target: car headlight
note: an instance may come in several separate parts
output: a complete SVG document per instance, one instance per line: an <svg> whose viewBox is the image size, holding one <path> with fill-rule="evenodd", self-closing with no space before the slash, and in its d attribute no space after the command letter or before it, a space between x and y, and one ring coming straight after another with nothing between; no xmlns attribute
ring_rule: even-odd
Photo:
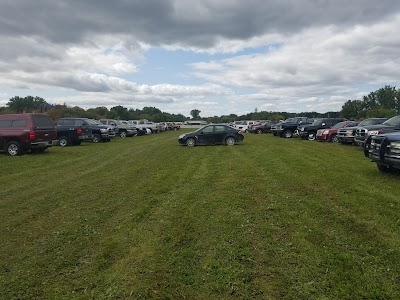
<svg viewBox="0 0 400 300"><path fill-rule="evenodd" d="M400 141L395 141L397 142L390 142L390 147L394 149L400 149Z"/></svg>
<svg viewBox="0 0 400 300"><path fill-rule="evenodd" d="M381 132L378 130L374 130L376 131L369 131L368 134L369 136L373 135L377 135Z"/></svg>
<svg viewBox="0 0 400 300"><path fill-rule="evenodd" d="M329 130L324 130L323 133L325 135L329 134Z"/></svg>
<svg viewBox="0 0 400 300"><path fill-rule="evenodd" d="M390 142L388 146L388 149L389 147L391 153L393 154L400 155L400 142Z"/></svg>
<svg viewBox="0 0 400 300"><path fill-rule="evenodd" d="M182 139L185 135L186 134L181 134L179 137L179 139Z"/></svg>
<svg viewBox="0 0 400 300"><path fill-rule="evenodd" d="M103 132L107 132L109 130L105 128L101 128L100 131Z"/></svg>

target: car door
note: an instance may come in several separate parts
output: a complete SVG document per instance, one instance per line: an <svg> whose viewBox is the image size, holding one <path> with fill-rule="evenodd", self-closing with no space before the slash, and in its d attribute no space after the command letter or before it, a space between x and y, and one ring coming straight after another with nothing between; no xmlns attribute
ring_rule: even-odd
<svg viewBox="0 0 400 300"><path fill-rule="evenodd" d="M223 125L215 125L214 128L213 136L212 140L213 144L221 144L225 142L227 131L226 127Z"/></svg>
<svg viewBox="0 0 400 300"><path fill-rule="evenodd" d="M214 136L213 138L214 126L212 125L204 127L196 136L198 145L199 144L212 144L213 142Z"/></svg>
<svg viewBox="0 0 400 300"><path fill-rule="evenodd" d="M81 119L76 119L75 122L75 126L79 126L81 128L82 132L81 136L85 137L86 138L90 138L92 135L92 130L89 124L83 120Z"/></svg>

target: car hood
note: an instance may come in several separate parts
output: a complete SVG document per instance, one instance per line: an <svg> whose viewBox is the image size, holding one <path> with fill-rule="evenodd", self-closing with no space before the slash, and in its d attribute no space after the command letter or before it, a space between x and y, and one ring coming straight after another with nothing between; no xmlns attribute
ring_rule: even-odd
<svg viewBox="0 0 400 300"><path fill-rule="evenodd" d="M377 125L372 125L357 127L359 128L363 128L369 130L369 131L373 130L377 130L387 128L393 128L394 126L387 125L383 124L375 124Z"/></svg>

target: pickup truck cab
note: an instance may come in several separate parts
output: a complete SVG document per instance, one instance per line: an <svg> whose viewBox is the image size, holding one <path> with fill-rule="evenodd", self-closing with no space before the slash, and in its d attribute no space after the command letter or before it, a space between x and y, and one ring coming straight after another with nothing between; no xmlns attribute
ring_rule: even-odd
<svg viewBox="0 0 400 300"><path fill-rule="evenodd" d="M355 141L356 145L363 146L367 138L370 136L396 131L400 131L400 115L391 118L381 124L376 125L372 125L360 127L356 130L355 139Z"/></svg>
<svg viewBox="0 0 400 300"><path fill-rule="evenodd" d="M0 115L0 149L3 149L7 154L12 156L21 155L29 150L34 153L39 153L43 152L48 148L52 146L57 138L57 134L52 120L47 115L43 114L25 113L27 114L12 114Z"/></svg>

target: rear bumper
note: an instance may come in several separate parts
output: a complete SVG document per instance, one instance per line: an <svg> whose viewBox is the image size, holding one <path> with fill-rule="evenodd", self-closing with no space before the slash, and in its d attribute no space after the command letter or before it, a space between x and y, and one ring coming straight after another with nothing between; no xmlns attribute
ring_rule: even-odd
<svg viewBox="0 0 400 300"><path fill-rule="evenodd" d="M52 140L48 141L44 141L32 142L30 144L30 148L35 149L40 148L44 148L51 147L56 144L57 144L57 140Z"/></svg>

